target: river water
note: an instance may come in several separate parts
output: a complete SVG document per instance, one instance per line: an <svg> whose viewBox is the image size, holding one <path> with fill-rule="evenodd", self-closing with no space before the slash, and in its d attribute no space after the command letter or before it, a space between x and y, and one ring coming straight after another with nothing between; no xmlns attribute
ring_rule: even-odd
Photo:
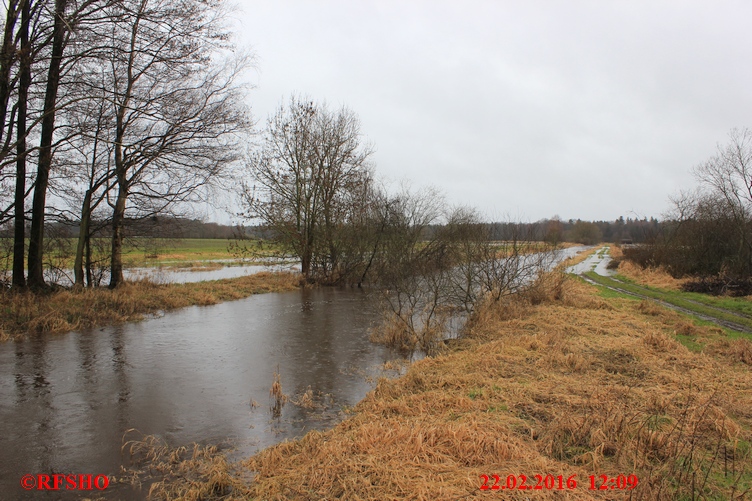
<svg viewBox="0 0 752 501"><path fill-rule="evenodd" d="M230 443L244 456L280 441L305 434L310 429L327 429L341 419L341 410L360 401L380 375L395 375L381 370L383 363L400 358L396 353L368 341L368 331L378 316L369 298L360 290L324 288L283 293L265 294L211 306L187 308L141 322L58 335L37 335L27 340L0 344L0 499L74 499L77 493L24 491L19 483L24 474L118 474L129 458L121 452L125 431L135 429L142 435L159 435L171 446ZM279 371L283 391L295 400L310 387L319 407L311 411L287 402L279 416L273 415L269 393L275 371ZM128 486L110 486L104 494L110 499L143 499L147 493ZM204 280L251 273L260 270L240 267L200 272ZM195 281L188 271L162 277L165 282ZM570 248L558 252L549 266L576 253L583 248ZM134 432L127 438L139 438Z"/></svg>
<svg viewBox="0 0 752 501"><path fill-rule="evenodd" d="M340 409L357 403L373 385L373 378L383 374L380 365L399 356L368 341L368 329L377 316L366 295L356 290L324 288L255 296L208 307L191 307L147 321L56 336L42 335L25 341L0 344L0 499L58 499L61 493L24 492L19 485L23 474L55 473L72 474L117 474L122 462L121 447L125 431L134 428L145 434L158 434L172 446L200 443L225 443L229 438L244 455L287 438L299 436L313 428L328 428L341 418ZM325 410L309 411L288 402L276 420L271 413L269 390L278 369L284 392L294 398L310 387ZM143 498L146 493L111 487L107 489L110 499Z"/></svg>

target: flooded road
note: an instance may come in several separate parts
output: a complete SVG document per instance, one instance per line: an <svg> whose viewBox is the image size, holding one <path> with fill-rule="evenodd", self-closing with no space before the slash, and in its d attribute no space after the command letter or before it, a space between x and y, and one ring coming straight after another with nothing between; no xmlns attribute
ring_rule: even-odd
<svg viewBox="0 0 752 501"><path fill-rule="evenodd" d="M257 296L207 307L193 307L138 323L55 336L45 336L0 345L0 491L6 499L58 499L61 493L24 492L18 484L22 475L42 473L117 474L121 464L121 448L124 431L135 428L144 434L159 434L173 447L199 442L221 444L230 439L246 455L287 438L299 436L313 428L326 429L340 419L339 411L360 401L373 384L365 376L380 376L379 365L398 356L368 341L368 329L376 315L366 296L358 291L323 288ZM279 419L271 419L269 390L278 367L284 392L294 398L310 387L327 406L326 412L305 410L287 402ZM121 488L113 493L111 485L109 499L142 498L146 495Z"/></svg>
<svg viewBox="0 0 752 501"><path fill-rule="evenodd" d="M603 276L612 276L616 274L615 270L608 269L608 265L612 260L609 251L609 247L605 246L597 250L586 259L578 264L568 267L566 272L579 275L589 271L593 271L597 274Z"/></svg>

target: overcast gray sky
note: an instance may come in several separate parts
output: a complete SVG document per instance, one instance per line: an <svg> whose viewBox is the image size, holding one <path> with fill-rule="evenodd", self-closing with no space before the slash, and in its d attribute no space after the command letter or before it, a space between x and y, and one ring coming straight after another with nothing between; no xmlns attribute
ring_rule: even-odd
<svg viewBox="0 0 752 501"><path fill-rule="evenodd" d="M749 31L752 2L734 1L438 1L338 1L243 1L237 13L238 44L252 48L257 56L257 71L250 76L256 88L249 93L249 103L259 124L294 92L337 107L345 104L360 116L364 133L377 150L373 158L377 175L395 184L406 178L415 187L432 184L444 193L451 204L474 206L495 219L507 217L532 221L557 215L565 219L614 219L620 216L660 216L669 205L667 196L695 185L690 168L711 156L733 127L752 126L752 42Z"/></svg>

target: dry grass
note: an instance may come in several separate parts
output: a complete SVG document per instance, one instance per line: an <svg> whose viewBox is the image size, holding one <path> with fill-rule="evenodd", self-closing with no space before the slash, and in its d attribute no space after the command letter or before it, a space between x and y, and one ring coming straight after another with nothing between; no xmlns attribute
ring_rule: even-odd
<svg viewBox="0 0 752 501"><path fill-rule="evenodd" d="M375 328L371 329L369 337L371 342L384 345L389 346L401 351L412 351L418 346L417 337L401 317L389 311L384 311L381 317L381 321Z"/></svg>
<svg viewBox="0 0 752 501"><path fill-rule="evenodd" d="M682 285L689 279L678 279L673 277L663 268L643 268L636 264L630 261L620 261L618 268L618 273L633 281L647 286L660 288L670 290L682 290Z"/></svg>
<svg viewBox="0 0 752 501"><path fill-rule="evenodd" d="M511 297L479 308L464 339L451 344L443 354L414 363L403 377L393 380L382 379L347 419L328 432L313 431L301 439L276 445L241 463L239 471L203 449L161 450L151 456L166 479L153 487L151 496L161 499L253 499L274 500L354 499L363 500L402 499L428 500L501 499L497 493L480 491L481 475L560 475L566 478L577 474L578 487L572 490L504 491L503 499L637 500L748 499L752 480L752 342L727 339L719 328L692 325L678 313L643 302L601 298L584 283L545 276L536 295ZM640 483L634 491L589 490L588 475L636 475ZM677 335L690 336L705 347L704 353L692 353L677 341Z"/></svg>
<svg viewBox="0 0 752 501"><path fill-rule="evenodd" d="M602 300L585 284L567 280L559 292L534 298L515 298L480 310L467 337L442 355L417 362L398 380L380 380L375 391L356 407L354 415L329 432L311 432L302 439L270 448L247 460L246 467L257 473L248 494L259 499L466 499L491 495L480 490L480 475L578 475L580 487L571 491L506 491L503 499L628 499L660 500L679 499L747 499L742 493L752 485L750 449L752 420L752 377L747 367L751 343L732 341L724 345L716 329L692 326L691 335L716 342L705 354L692 353L675 340L675 332L687 332L687 324L677 313L663 309L651 310L627 300ZM639 486L630 492L588 490L587 475L637 474Z"/></svg>
<svg viewBox="0 0 752 501"><path fill-rule="evenodd" d="M299 276L287 273L259 273L238 278L187 284L156 284L145 281L127 283L115 290L102 288L77 291L64 290L47 294L15 293L10 292L0 293L0 340L6 340L37 332L57 333L142 319L146 315L193 305L209 305L229 300L239 299L258 293L288 291L299 287Z"/></svg>
<svg viewBox="0 0 752 501"><path fill-rule="evenodd" d="M307 389L297 400L294 400L295 405L308 410L313 410L318 406L314 400L314 394L310 385Z"/></svg>
<svg viewBox="0 0 752 501"><path fill-rule="evenodd" d="M437 354L444 348L443 337L446 334L451 312L445 309L439 309L429 314L429 307L417 314L410 310L406 310L399 314L388 308L383 309L380 324L370 331L370 342L385 345L402 352L409 353L419 351L432 355Z"/></svg>

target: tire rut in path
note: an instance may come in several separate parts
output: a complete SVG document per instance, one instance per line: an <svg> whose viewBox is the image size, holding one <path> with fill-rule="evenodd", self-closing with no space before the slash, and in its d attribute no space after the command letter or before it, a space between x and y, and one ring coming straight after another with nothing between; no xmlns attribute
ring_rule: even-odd
<svg viewBox="0 0 752 501"><path fill-rule="evenodd" d="M643 295L617 287L601 284L582 274L581 277L588 283L606 288L613 291L647 300L652 301L674 310L697 317L701 319L732 330L749 334L752 334L752 329L744 325L738 323L701 313L669 303L658 299ZM705 307L709 307L717 310L743 318L750 318L745 315L740 315L725 309L712 307L695 301L687 300Z"/></svg>

